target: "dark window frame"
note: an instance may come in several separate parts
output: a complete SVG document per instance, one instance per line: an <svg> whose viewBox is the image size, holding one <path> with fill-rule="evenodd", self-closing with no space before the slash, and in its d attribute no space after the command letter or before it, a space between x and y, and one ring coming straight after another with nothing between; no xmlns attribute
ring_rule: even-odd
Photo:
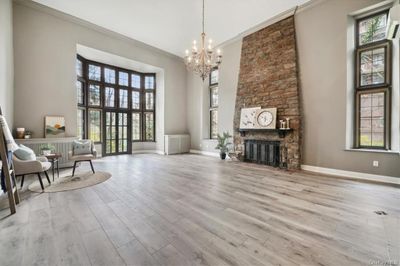
<svg viewBox="0 0 400 266"><path fill-rule="evenodd" d="M109 111L114 112L128 113L128 147L129 145L128 154L131 150L131 142L156 142L156 93L157 81L155 73L142 73L132 70L102 63L87 59L77 54L77 60L82 61L83 71L83 76L77 76L77 81L81 81L83 85L83 91L84 95L83 104L77 104L77 108L84 110L84 134L83 138L88 138L90 134L88 125L89 121L88 117L90 109L97 109L101 110L101 141L95 143L99 144L102 143L105 149L105 112ZM100 85L100 105L89 105L89 84ZM132 113L140 113L140 140L132 140ZM153 139L145 139L145 113L153 113ZM101 70L101 74L100 81L93 80L89 80L88 75L88 68L89 64L100 66ZM114 88L114 107L105 106L105 87L110 87ZM128 108L119 108L120 102L120 89L128 90ZM115 83L105 83L105 68L113 69L115 72ZM153 93L153 100L154 108L151 110L146 110L145 101L145 92L149 93ZM132 91L138 91L140 99L140 109L132 109ZM153 76L154 80L154 89L144 89L145 76ZM128 85L119 85L119 71L128 73ZM141 81L140 88L133 87L131 78L132 74L141 76Z"/></svg>
<svg viewBox="0 0 400 266"><path fill-rule="evenodd" d="M219 71L218 67L216 67L212 69L209 76L209 90L208 88L209 96L209 138L212 139L217 139L217 137L212 135L213 127L213 117L212 113L215 112L217 112L217 117L218 115L219 99L219 72L218 74L218 78L217 82L213 83L211 81L212 72L215 71ZM212 91L214 88L218 88L218 94L217 92L218 100L218 105L213 105L212 96ZM217 129L218 127L218 118L216 123Z"/></svg>
<svg viewBox="0 0 400 266"><path fill-rule="evenodd" d="M391 98L392 76L392 41L385 39L366 44L360 45L359 40L359 26L361 21L385 14L388 15L389 10L385 10L370 15L359 18L356 20L355 33L355 65L354 63L355 70L354 87L355 85L354 96L355 120L354 141L354 148L359 149L367 149L390 150L391 142ZM383 146L369 146L361 145L360 136L361 131L360 126L361 121L360 106L360 98L362 94L372 94L378 92L383 92L385 96L384 109L384 141ZM370 50L381 49L379 48L384 48L385 54L385 64L384 68L385 76L385 81L380 84L374 84L361 86L361 53Z"/></svg>

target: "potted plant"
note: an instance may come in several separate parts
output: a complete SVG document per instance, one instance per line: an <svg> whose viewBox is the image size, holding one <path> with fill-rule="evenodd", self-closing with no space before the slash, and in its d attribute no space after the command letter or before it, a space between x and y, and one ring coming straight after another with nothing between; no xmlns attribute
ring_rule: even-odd
<svg viewBox="0 0 400 266"><path fill-rule="evenodd" d="M56 148L52 145L48 143L46 144L42 144L40 147L41 153L45 156L47 156L51 154L55 149Z"/></svg>
<svg viewBox="0 0 400 266"><path fill-rule="evenodd" d="M227 132L223 132L223 134L222 135L218 134L217 136L218 142L218 144L215 149L219 149L220 151L220 156L221 160L225 160L226 156L226 154L228 151L228 145L233 144L229 142L228 143L228 139L232 137L229 133L228 130Z"/></svg>

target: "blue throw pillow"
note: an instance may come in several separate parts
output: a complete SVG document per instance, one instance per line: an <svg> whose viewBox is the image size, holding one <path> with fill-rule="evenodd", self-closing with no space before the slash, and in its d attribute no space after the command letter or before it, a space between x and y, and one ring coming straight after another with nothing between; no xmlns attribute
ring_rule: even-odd
<svg viewBox="0 0 400 266"><path fill-rule="evenodd" d="M92 144L90 140L82 140L78 141L74 141L73 144L73 153L74 155L78 155L91 154L92 152Z"/></svg>
<svg viewBox="0 0 400 266"><path fill-rule="evenodd" d="M15 155L18 159L26 161L29 160L36 160L36 156L33 150L21 144L18 149L14 152Z"/></svg>

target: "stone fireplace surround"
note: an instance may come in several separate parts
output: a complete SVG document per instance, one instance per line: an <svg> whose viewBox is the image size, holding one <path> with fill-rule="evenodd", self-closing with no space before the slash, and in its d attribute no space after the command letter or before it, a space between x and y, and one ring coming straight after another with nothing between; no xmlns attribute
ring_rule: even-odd
<svg viewBox="0 0 400 266"><path fill-rule="evenodd" d="M294 17L292 16L245 37L243 41L241 56L239 79L235 106L234 127L234 140L235 150L244 152L244 142L246 139L257 140L280 141L282 150L286 151L287 169L300 169L301 157L300 145L301 141L301 113L299 95L299 88L297 62L295 30ZM250 131L246 132L245 136L241 136L239 130L241 108L258 107L267 108L277 108L277 124L281 119L290 118L290 126L293 130L281 138L277 132L271 131Z"/></svg>

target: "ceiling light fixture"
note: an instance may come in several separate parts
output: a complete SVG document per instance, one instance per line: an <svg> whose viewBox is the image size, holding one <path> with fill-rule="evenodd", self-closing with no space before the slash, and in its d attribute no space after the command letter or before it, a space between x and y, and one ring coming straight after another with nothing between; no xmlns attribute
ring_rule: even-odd
<svg viewBox="0 0 400 266"><path fill-rule="evenodd" d="M188 69L192 71L201 77L203 81L208 77L210 73L213 68L219 66L222 60L221 50L219 49L215 52L212 46L212 41L210 38L208 41L208 45L206 46L205 22L204 15L204 0L203 0L202 13L202 25L201 42L201 46L199 50L197 47L197 41L194 39L193 44L191 51L186 50L185 59L185 63Z"/></svg>

